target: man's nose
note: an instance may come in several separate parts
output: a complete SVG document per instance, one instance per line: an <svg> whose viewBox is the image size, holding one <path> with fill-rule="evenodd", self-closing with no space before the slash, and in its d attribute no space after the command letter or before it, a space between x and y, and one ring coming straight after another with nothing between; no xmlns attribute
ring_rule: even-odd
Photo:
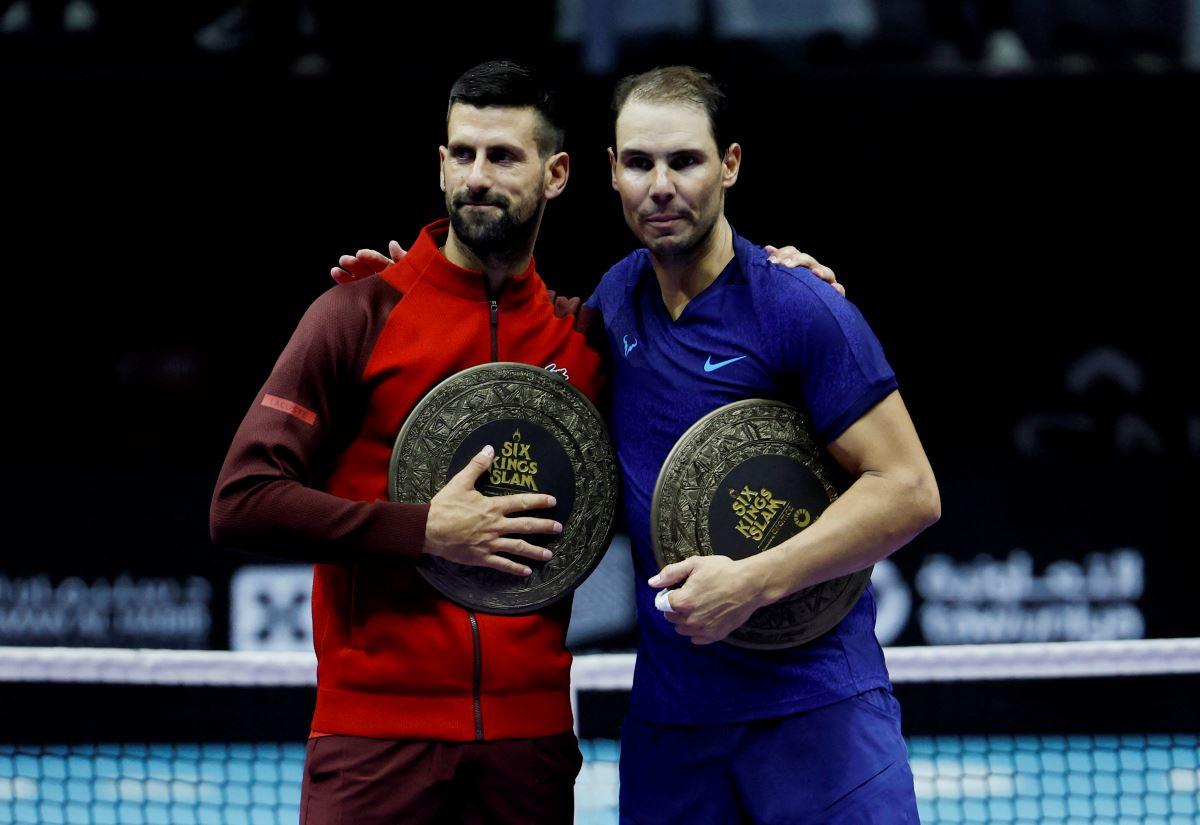
<svg viewBox="0 0 1200 825"><path fill-rule="evenodd" d="M487 160L484 156L480 155L475 158L468 174L465 182L468 187L473 190L486 190L491 186L490 171Z"/></svg>
<svg viewBox="0 0 1200 825"><path fill-rule="evenodd" d="M650 190L650 196L657 203L662 204L670 201L675 196L675 189L673 181L670 175L670 170L660 164L655 170Z"/></svg>

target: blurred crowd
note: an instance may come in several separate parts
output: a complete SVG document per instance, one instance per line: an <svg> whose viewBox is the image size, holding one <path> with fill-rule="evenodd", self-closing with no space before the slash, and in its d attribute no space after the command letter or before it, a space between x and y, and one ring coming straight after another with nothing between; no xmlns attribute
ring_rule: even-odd
<svg viewBox="0 0 1200 825"><path fill-rule="evenodd" d="M608 74L632 63L660 63L695 53L697 45L711 47L716 55L745 55L745 48L788 66L845 67L914 67L922 70L993 73L1131 71L1149 73L1200 69L1200 0L655 0L533 0L508 5L466 0L449 9L400 9L345 0L192 0L161 6L106 0L0 0L0 51L26 57L35 47L119 44L124 51L152 39L156 47L145 51L148 60L186 60L199 67L250 58L297 76L326 76L377 51L402 52L409 63L440 47L439 33L450 36L448 48L480 46L520 58L558 49L566 61L594 74ZM11 46L29 46L24 54Z"/></svg>
<svg viewBox="0 0 1200 825"><path fill-rule="evenodd" d="M787 59L818 65L913 65L937 71L958 70L996 74L1041 71L1081 72L1125 68L1149 72L1200 67L1200 0L659 0L651 4L631 0L559 0L557 28L559 39L581 43L583 64L592 71L604 72L623 60L630 51L660 47L664 41L706 39L717 45L766 47Z"/></svg>

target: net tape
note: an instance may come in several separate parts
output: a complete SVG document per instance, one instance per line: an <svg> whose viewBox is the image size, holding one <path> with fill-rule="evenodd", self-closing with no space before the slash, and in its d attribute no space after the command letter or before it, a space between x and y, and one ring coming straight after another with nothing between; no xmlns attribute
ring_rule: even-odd
<svg viewBox="0 0 1200 825"><path fill-rule="evenodd" d="M884 648L892 682L971 681L1022 678L1068 678L1200 673L1200 638L908 647ZM303 686L316 684L316 661L312 652L196 651L92 648L0 647L0 682L74 683L221 686ZM572 674L573 690L627 690L631 687L635 654L629 653L579 655L575 657Z"/></svg>

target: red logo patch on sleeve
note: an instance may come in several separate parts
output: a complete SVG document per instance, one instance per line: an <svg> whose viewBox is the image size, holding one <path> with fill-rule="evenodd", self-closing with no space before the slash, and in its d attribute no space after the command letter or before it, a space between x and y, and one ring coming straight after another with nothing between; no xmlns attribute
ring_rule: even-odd
<svg viewBox="0 0 1200 825"><path fill-rule="evenodd" d="M270 394L265 394L261 405L284 412L310 425L315 424L317 417L316 413L292 401Z"/></svg>

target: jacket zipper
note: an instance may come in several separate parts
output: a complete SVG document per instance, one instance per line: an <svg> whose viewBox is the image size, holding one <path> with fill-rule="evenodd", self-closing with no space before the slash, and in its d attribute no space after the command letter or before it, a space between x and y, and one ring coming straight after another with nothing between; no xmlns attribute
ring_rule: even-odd
<svg viewBox="0 0 1200 825"><path fill-rule="evenodd" d="M471 620L471 642L475 649L475 680L471 696L474 703L475 715L475 742L483 742L483 701L480 695L483 690L483 653L479 640L479 622L473 611L468 610L467 615Z"/></svg>
<svg viewBox="0 0 1200 825"><path fill-rule="evenodd" d="M499 361L498 352L498 300L490 300L490 316L491 338L491 361Z"/></svg>
<svg viewBox="0 0 1200 825"><path fill-rule="evenodd" d="M473 697L473 709L476 741L482 741L484 737L481 698L482 676L482 663L481 642L477 618L474 612L468 611L472 635L474 658ZM498 319L499 309L498 300L490 299L489 304L490 332L491 340L491 361L498 361Z"/></svg>

